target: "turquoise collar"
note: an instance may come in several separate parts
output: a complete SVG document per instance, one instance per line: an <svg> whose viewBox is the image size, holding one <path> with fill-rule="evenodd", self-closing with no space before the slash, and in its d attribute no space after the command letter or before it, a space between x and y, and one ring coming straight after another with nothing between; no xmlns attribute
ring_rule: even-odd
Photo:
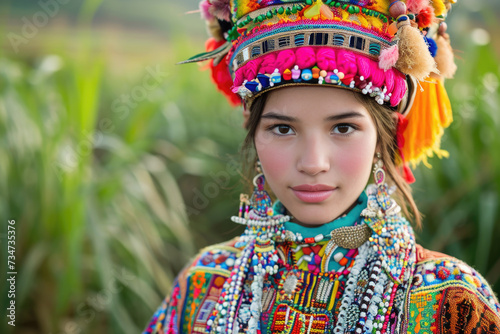
<svg viewBox="0 0 500 334"><path fill-rule="evenodd" d="M353 226L355 223L360 221L360 215L362 210L366 208L368 199L367 195L364 190L359 197L356 206L351 209L348 213L328 223L314 227L306 227L293 222L284 222L285 229L294 233L300 233L304 238L313 237L320 234L327 235L333 230L340 227L349 226ZM273 206L274 212L283 214L285 212L285 208L279 200L276 200Z"/></svg>

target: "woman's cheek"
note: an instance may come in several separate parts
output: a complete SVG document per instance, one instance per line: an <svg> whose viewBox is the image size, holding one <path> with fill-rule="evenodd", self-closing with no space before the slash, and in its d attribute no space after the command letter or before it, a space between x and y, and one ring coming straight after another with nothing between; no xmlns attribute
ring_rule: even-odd
<svg viewBox="0 0 500 334"><path fill-rule="evenodd" d="M258 155L262 165L266 172L266 176L268 175L272 177L285 173L283 172L293 167L291 160L291 155L284 150L279 146L275 145L267 145L258 150Z"/></svg>
<svg viewBox="0 0 500 334"><path fill-rule="evenodd" d="M368 176L367 171L370 172L373 159L374 147L373 143L371 142L360 141L350 145L339 153L340 159L337 159L336 164L345 176L350 180L360 180Z"/></svg>
<svg viewBox="0 0 500 334"><path fill-rule="evenodd" d="M262 144L256 141L257 151L258 156L263 168L266 179L270 186L282 185L281 184L286 182L286 180L282 180L290 169L293 168L292 153L283 145L281 145L275 141L268 142L267 145L259 145ZM277 189L273 189L274 191L279 190Z"/></svg>

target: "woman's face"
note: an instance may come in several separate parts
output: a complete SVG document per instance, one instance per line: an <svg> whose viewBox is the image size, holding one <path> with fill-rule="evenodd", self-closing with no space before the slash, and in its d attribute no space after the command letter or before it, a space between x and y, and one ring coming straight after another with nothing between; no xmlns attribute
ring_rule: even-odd
<svg viewBox="0 0 500 334"><path fill-rule="evenodd" d="M369 179L375 154L377 134L373 120L364 105L356 99L352 91L328 87L287 87L270 92L255 134L255 144L265 177L272 191L294 217L296 222L306 225L319 225L332 221L350 209L364 189Z"/></svg>

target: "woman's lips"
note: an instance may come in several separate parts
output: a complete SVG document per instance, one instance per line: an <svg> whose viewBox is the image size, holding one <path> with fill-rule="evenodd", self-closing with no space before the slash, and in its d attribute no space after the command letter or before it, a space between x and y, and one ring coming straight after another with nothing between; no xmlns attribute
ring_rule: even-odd
<svg viewBox="0 0 500 334"><path fill-rule="evenodd" d="M336 188L329 186L320 184L316 185L309 185L305 184L297 186L291 188L297 198L298 198L304 202L311 203L316 203L321 202L325 200L333 193Z"/></svg>

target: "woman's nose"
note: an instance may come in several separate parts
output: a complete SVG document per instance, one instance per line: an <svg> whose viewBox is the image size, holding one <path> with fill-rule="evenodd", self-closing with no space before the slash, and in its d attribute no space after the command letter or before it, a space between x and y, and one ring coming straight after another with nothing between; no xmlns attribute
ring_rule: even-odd
<svg viewBox="0 0 500 334"><path fill-rule="evenodd" d="M315 175L320 173L328 171L330 167L330 153L328 148L324 140L318 134L309 138L305 139L301 148L298 153L298 162L297 167L300 172L310 175Z"/></svg>

